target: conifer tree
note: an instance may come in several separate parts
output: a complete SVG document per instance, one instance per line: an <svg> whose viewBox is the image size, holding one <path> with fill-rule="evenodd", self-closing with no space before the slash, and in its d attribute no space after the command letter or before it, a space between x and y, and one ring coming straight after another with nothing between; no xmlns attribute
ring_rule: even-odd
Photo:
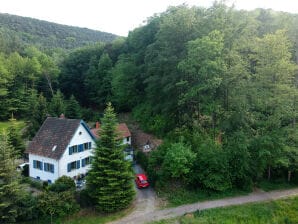
<svg viewBox="0 0 298 224"><path fill-rule="evenodd" d="M65 106L64 97L60 90L58 90L53 96L51 100L49 105L49 109L51 116L54 116L59 117L60 115L65 113Z"/></svg>
<svg viewBox="0 0 298 224"><path fill-rule="evenodd" d="M100 138L97 142L97 146L95 150L91 169L87 177L87 185L91 197L93 198L97 208L101 211L106 212L114 212L126 208L131 202L134 196L134 191L132 179L132 175L130 165L124 158L123 148L120 144L116 130L117 120L111 103L108 103L102 121L102 125L100 133Z"/></svg>
<svg viewBox="0 0 298 224"><path fill-rule="evenodd" d="M25 149L24 141L23 140L20 132L17 128L16 125L17 124L13 122L11 126L10 127L8 134L8 140L10 145L14 147L15 153L18 157L20 157L22 156Z"/></svg>
<svg viewBox="0 0 298 224"><path fill-rule="evenodd" d="M0 167L0 223L11 223L15 222L18 215L18 200L21 196L21 191L19 181L19 175L16 170L15 161L15 153L13 147L9 144L8 137L6 133L0 133L0 162L1 160Z"/></svg>
<svg viewBox="0 0 298 224"><path fill-rule="evenodd" d="M71 95L70 99L67 102L66 108L65 111L66 114L65 114L67 118L76 119L82 118L81 117L81 110L80 106L78 102L74 96L75 95Z"/></svg>

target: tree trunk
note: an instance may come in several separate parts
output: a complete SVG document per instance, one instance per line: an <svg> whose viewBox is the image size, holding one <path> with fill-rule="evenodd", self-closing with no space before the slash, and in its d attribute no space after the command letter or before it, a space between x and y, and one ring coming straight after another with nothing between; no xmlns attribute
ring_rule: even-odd
<svg viewBox="0 0 298 224"><path fill-rule="evenodd" d="M292 181L291 180L291 175L292 173L289 169L288 174L288 182Z"/></svg>
<svg viewBox="0 0 298 224"><path fill-rule="evenodd" d="M48 85L50 89L52 96L54 95L54 91L53 90L50 78L47 74L48 73L44 73L46 79L48 83Z"/></svg>
<svg viewBox="0 0 298 224"><path fill-rule="evenodd" d="M271 178L271 166L269 166L268 169L268 180L272 179Z"/></svg>

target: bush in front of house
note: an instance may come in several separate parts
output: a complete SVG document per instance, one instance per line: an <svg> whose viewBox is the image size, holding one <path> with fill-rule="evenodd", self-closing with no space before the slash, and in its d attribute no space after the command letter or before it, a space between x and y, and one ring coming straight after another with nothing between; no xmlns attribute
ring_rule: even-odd
<svg viewBox="0 0 298 224"><path fill-rule="evenodd" d="M49 217L52 219L53 218L58 218L75 213L79 210L79 206L76 202L74 196L74 192L70 191L57 192L49 191L45 191L37 197L37 204L38 212L40 217L45 219Z"/></svg>
<svg viewBox="0 0 298 224"><path fill-rule="evenodd" d="M63 176L59 178L54 183L49 186L49 190L55 192L71 191L75 191L75 183L73 179L69 177L65 176Z"/></svg>

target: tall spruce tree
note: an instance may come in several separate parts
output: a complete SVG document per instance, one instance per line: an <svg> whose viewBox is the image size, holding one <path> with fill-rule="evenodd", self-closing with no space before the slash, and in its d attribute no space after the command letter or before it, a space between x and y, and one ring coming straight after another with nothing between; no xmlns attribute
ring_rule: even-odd
<svg viewBox="0 0 298 224"><path fill-rule="evenodd" d="M17 126L16 128L16 124L17 123L13 122L10 127L8 134L8 140L10 145L14 147L15 153L18 156L16 157L21 157L23 155L25 148L24 139L23 141L22 136L20 130L18 130Z"/></svg>
<svg viewBox="0 0 298 224"><path fill-rule="evenodd" d="M15 161L15 153L13 147L9 144L8 137L6 133L0 133L0 162L1 160L0 167L0 223L12 223L16 221L19 211L18 203L21 196L21 191L19 181L19 175L16 170Z"/></svg>
<svg viewBox="0 0 298 224"><path fill-rule="evenodd" d="M79 104L79 103L74 96L75 95L71 95L70 99L67 102L65 109L65 114L67 118L73 119L77 119L81 118L81 108Z"/></svg>
<svg viewBox="0 0 298 224"><path fill-rule="evenodd" d="M117 122L115 113L111 103L108 103L102 121L102 125L100 133L100 138L97 142L97 146L94 155L91 169L87 177L87 184L90 194L94 201L98 210L105 212L114 212L126 208L131 202L134 196L134 191L132 179L132 174L130 164L124 160L123 148L120 144L116 130Z"/></svg>

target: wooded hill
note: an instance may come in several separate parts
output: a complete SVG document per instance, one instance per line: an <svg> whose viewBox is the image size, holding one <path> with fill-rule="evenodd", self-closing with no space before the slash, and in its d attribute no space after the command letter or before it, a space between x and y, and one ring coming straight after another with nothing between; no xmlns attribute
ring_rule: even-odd
<svg viewBox="0 0 298 224"><path fill-rule="evenodd" d="M113 34L89 29L57 24L55 23L40 20L36 19L0 13L0 38L6 40L11 47L16 48L20 44L31 45L31 44L40 46L42 48L59 48L70 49L87 45L91 43L98 42L109 42L115 39L117 36ZM13 46L14 44L18 44L14 47Z"/></svg>
<svg viewBox="0 0 298 224"><path fill-rule="evenodd" d="M34 46L23 46L18 50L21 39L14 35L10 46L5 46L11 33L2 31L2 35L7 35L0 40L0 119L6 121L13 116L17 119L26 121L29 138L35 135L47 115L58 116L62 113L69 118L82 118L86 121L97 121L108 102L112 102L117 112L131 112L144 130L163 138L163 144L147 156L140 154L138 161L142 163L150 179L150 184L160 191L168 189L174 197L179 199L177 192L181 189L181 198L185 198L184 192L192 190L191 196L204 192L208 195L236 190L251 190L265 181L282 182L293 185L298 184L298 25L298 15L261 9L250 11L238 10L225 6L221 1L208 8L182 6L172 7L162 13L149 18L146 24L130 32L127 38L118 38L112 42L90 45L69 51L46 49ZM38 207L47 209L49 195L45 193L45 205ZM18 216L19 220L36 218L25 212L28 217ZM52 48L58 46L59 41L53 39ZM19 33L25 36L25 24ZM15 141L10 140L15 149L19 148ZM2 149L8 149L3 138ZM60 39L66 39L72 35L65 35ZM46 209L44 216L51 217ZM46 27L42 33L52 29ZM17 135L10 129L11 136ZM69 33L66 29L60 33ZM57 213L63 209L56 208ZM3 27L12 32L16 31ZM16 200L10 200L14 204ZM1 214L13 214L7 212Z"/></svg>

